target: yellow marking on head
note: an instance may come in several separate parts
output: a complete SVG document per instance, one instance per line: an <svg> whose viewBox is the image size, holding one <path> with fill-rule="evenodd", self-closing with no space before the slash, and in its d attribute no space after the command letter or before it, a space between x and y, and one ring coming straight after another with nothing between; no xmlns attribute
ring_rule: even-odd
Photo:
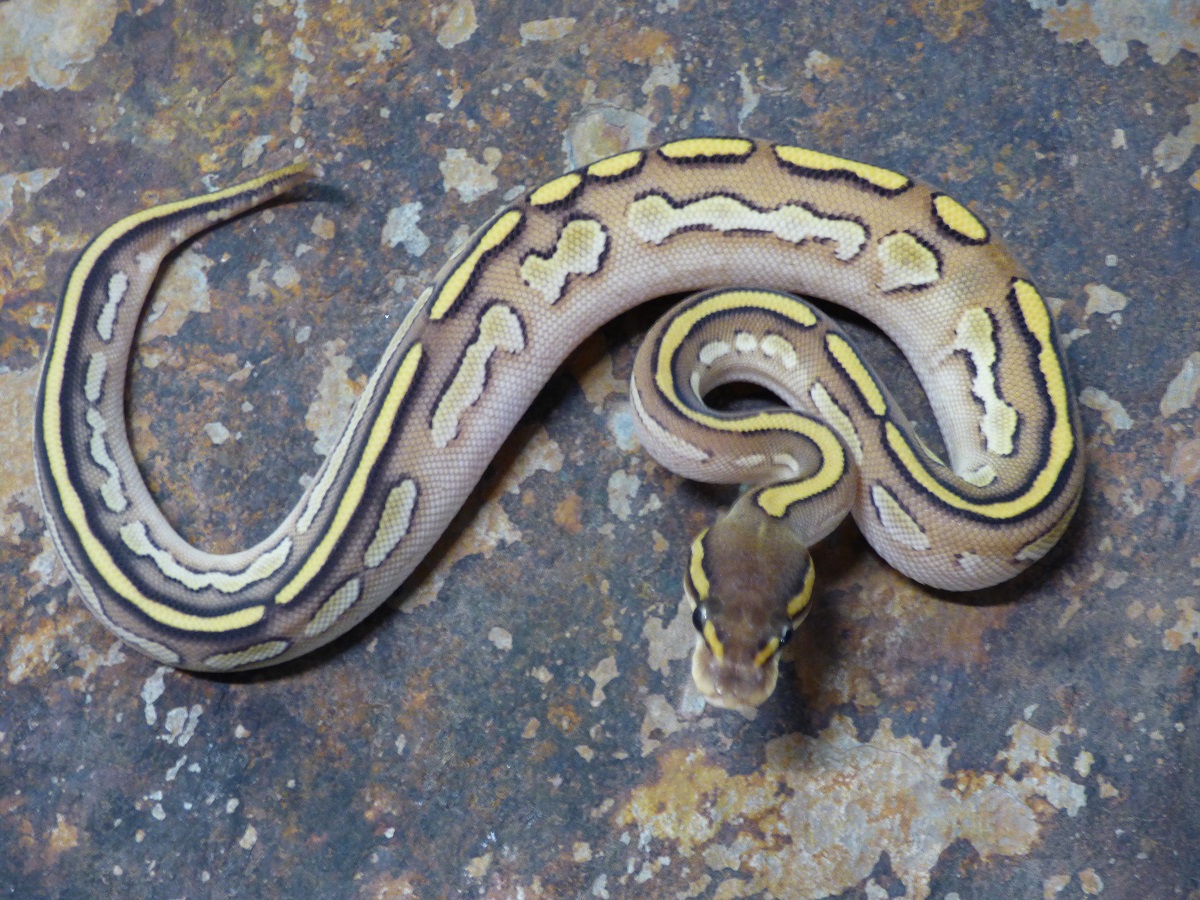
<svg viewBox="0 0 1200 900"><path fill-rule="evenodd" d="M377 567L387 558L408 532L417 496L416 483L411 479L406 479L390 490L374 536L364 554L364 565L369 568Z"/></svg>
<svg viewBox="0 0 1200 900"><path fill-rule="evenodd" d="M898 192L910 186L912 180L901 174L893 171L795 146L777 145L774 149L777 156L781 161L805 169L834 174L843 173L860 179L887 192Z"/></svg>
<svg viewBox="0 0 1200 900"><path fill-rule="evenodd" d="M905 288L920 287L935 283L940 279L940 263L933 251L914 236L906 232L900 232L885 236L877 245L877 255L880 265L880 278L878 284L881 291L888 292Z"/></svg>
<svg viewBox="0 0 1200 900"><path fill-rule="evenodd" d="M815 580L815 568L810 557L801 591L788 601L787 614L793 622L807 609L811 601Z"/></svg>
<svg viewBox="0 0 1200 900"><path fill-rule="evenodd" d="M954 349L966 352L971 358L974 371L971 391L983 405L984 411L979 424L989 452L1004 456L1013 454L1014 440L1018 424L1018 415L1016 409L1001 398L997 390L995 371L998 355L992 319L984 308L977 307L965 309L957 324Z"/></svg>
<svg viewBox="0 0 1200 900"><path fill-rule="evenodd" d="M781 643L778 637L773 637L759 650L754 659L754 665L760 668L770 662L778 651Z"/></svg>
<svg viewBox="0 0 1200 900"><path fill-rule="evenodd" d="M432 306L429 315L432 320L440 320L450 311L466 289L484 257L498 248L512 235L523 218L523 214L517 210L510 210L498 218L480 238L473 248L445 281Z"/></svg>
<svg viewBox="0 0 1200 900"><path fill-rule="evenodd" d="M204 660L204 665L210 669L224 671L231 670L243 666L268 660L280 655L290 646L286 640L271 640L254 645L240 651L218 654L209 657Z"/></svg>
<svg viewBox="0 0 1200 900"><path fill-rule="evenodd" d="M676 161L692 161L710 158L748 157L754 150L753 141L737 138L690 138L669 143L659 147L659 152L666 158Z"/></svg>
<svg viewBox="0 0 1200 900"><path fill-rule="evenodd" d="M529 199L530 204L534 206L552 205L567 200L582 183L584 177L576 172L571 172L544 184L532 192Z"/></svg>
<svg viewBox="0 0 1200 900"><path fill-rule="evenodd" d="M644 242L659 244L675 234L701 228L722 233L752 231L770 234L782 240L798 245L808 241L827 241L832 243L834 257L847 262L857 256L866 240L866 231L861 224L851 219L819 216L800 205L784 205L772 210L761 211L748 205L738 197L718 194L705 197L677 207L660 194L650 194L630 204L626 216L627 225Z"/></svg>
<svg viewBox="0 0 1200 900"><path fill-rule="evenodd" d="M930 548L931 544L925 532L916 521L900 504L893 495L882 486L877 484L871 487L871 496L880 522L884 529L895 541L913 550L924 551Z"/></svg>
<svg viewBox="0 0 1200 900"><path fill-rule="evenodd" d="M689 565L689 576L697 594L693 601L701 604L708 598L710 591L710 583L704 568L704 539L710 530L706 528L694 539L691 549Z"/></svg>
<svg viewBox="0 0 1200 900"><path fill-rule="evenodd" d="M943 194L935 194L933 201L934 211L941 224L954 233L973 243L982 243L988 239L987 227L968 209L950 196Z"/></svg>
<svg viewBox="0 0 1200 900"><path fill-rule="evenodd" d="M713 655L718 662L723 661L725 654L725 649L717 634L715 627L712 621L706 621L703 630L703 637Z"/></svg>
<svg viewBox="0 0 1200 900"><path fill-rule="evenodd" d="M480 319L478 337L464 352L459 366L450 385L441 396L432 418L431 433L434 445L442 450L457 436L462 416L482 395L488 379L488 365L496 350L517 353L525 349L525 339L520 319L511 307L497 303L489 308Z"/></svg>
<svg viewBox="0 0 1200 900"><path fill-rule="evenodd" d="M344 534L362 499L371 471L389 441L397 414L414 381L422 355L422 345L418 343L410 347L400 364L390 387L379 408L355 470L346 487L327 530L295 576L276 594L275 603L285 604L293 600L313 580L328 561Z"/></svg>
<svg viewBox="0 0 1200 900"><path fill-rule="evenodd" d="M361 579L354 578L344 584L328 598L306 627L303 633L306 638L316 637L329 629L358 599L361 593Z"/></svg>
<svg viewBox="0 0 1200 900"><path fill-rule="evenodd" d="M622 153L606 159L595 162L588 166L586 171L588 176L598 179L613 179L626 174L640 165L644 157L644 152L640 150L635 150Z"/></svg>
<svg viewBox="0 0 1200 900"><path fill-rule="evenodd" d="M887 405L882 393L865 364L847 341L838 334L831 332L826 334L826 345L830 352L854 385L870 410L879 418L887 413Z"/></svg>
<svg viewBox="0 0 1200 900"><path fill-rule="evenodd" d="M590 275L599 271L608 241L607 233L599 222L590 218L577 218L568 222L560 233L552 254L546 258L537 253L531 253L521 262L520 271L524 282L540 293L547 304L552 305L561 298L569 278L575 275Z"/></svg>

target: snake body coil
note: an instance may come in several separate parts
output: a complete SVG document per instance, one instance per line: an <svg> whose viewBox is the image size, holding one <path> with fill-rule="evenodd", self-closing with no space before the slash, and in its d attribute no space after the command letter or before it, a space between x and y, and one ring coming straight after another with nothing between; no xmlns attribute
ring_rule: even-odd
<svg viewBox="0 0 1200 900"><path fill-rule="evenodd" d="M720 705L759 704L775 686L779 649L809 608L814 578L807 550L849 512L884 559L916 580L945 589L970 590L1006 580L1045 554L1062 534L1078 502L1083 475L1078 419L1051 318L1039 293L987 228L960 203L895 172L795 147L731 138L695 138L621 154L552 180L489 221L451 261L392 338L333 449L299 502L269 538L242 552L214 556L185 543L155 505L134 462L123 415L126 372L139 314L163 256L190 236L277 196L307 177L298 165L216 193L156 207L121 219L89 244L69 278L46 354L35 427L38 482L54 543L89 609L112 631L154 659L180 668L225 671L278 663L324 644L357 623L398 588L446 527L527 405L571 350L602 323L646 299L683 290L738 286L691 297L654 327L637 359L630 397L645 446L665 465L689 477L753 485L724 517L695 541L684 579L699 634L692 672L706 698ZM871 319L903 350L927 393L949 454L944 463L924 446L875 374L831 320L784 289L825 298ZM731 380L763 385L789 405L734 414L709 409L704 395Z"/></svg>

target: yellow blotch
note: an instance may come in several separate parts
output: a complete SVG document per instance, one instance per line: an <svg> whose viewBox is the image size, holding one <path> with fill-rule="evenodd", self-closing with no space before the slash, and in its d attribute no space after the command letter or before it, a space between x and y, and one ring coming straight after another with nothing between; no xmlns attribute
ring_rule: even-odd
<svg viewBox="0 0 1200 900"><path fill-rule="evenodd" d="M925 286L937 282L940 276L940 267L938 258L929 248L907 232L899 232L885 237L878 243L878 258L881 266L880 289L886 292L904 288Z"/></svg>
<svg viewBox="0 0 1200 900"><path fill-rule="evenodd" d="M982 243L988 239L988 231L981 221L965 207L949 196L942 194L936 194L933 202L935 212L942 224L951 231L974 243Z"/></svg>
<svg viewBox="0 0 1200 900"><path fill-rule="evenodd" d="M799 147L782 145L774 147L777 157L782 161L800 168L833 173L842 173L856 177L888 192L897 192L910 186L911 182L909 178L897 172L851 160L838 157Z"/></svg>
<svg viewBox="0 0 1200 900"><path fill-rule="evenodd" d="M587 174L591 177L599 179L613 179L626 174L641 164L644 154L639 150L619 154L592 164L587 169Z"/></svg>
<svg viewBox="0 0 1200 900"><path fill-rule="evenodd" d="M754 661L754 665L760 668L768 663L779 649L780 645L780 641L776 636L762 647L755 657Z"/></svg>
<svg viewBox="0 0 1200 900"><path fill-rule="evenodd" d="M559 203L569 198L582 182L582 175L573 172L562 176L547 183L538 188L530 195L529 202L534 206L544 206Z"/></svg>
<svg viewBox="0 0 1200 900"><path fill-rule="evenodd" d="M753 152L754 146L753 142L745 139L736 138L690 138L666 144L661 147L659 152L668 159L682 161L712 158L746 158Z"/></svg>

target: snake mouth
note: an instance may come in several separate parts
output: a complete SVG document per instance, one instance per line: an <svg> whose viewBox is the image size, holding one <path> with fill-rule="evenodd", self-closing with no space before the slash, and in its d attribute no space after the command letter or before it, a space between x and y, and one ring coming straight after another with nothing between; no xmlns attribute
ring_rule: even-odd
<svg viewBox="0 0 1200 900"><path fill-rule="evenodd" d="M697 688L708 703L724 709L743 710L756 708L766 701L772 694L778 679L778 654L774 655L763 665L756 665L752 660L734 661L728 656L723 660L718 660L703 640L699 640L692 655L692 675Z"/></svg>

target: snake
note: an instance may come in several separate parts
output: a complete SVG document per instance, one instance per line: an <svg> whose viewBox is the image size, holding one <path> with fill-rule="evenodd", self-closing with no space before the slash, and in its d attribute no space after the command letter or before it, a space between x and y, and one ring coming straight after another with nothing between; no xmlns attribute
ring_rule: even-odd
<svg viewBox="0 0 1200 900"><path fill-rule="evenodd" d="M1048 304L1002 242L966 205L899 172L798 146L734 137L691 137L598 160L532 189L497 213L453 254L392 335L332 448L290 512L268 537L240 552L212 554L182 538L150 495L131 448L125 417L126 377L141 311L165 256L195 235L290 192L313 174L303 161L215 192L154 206L120 219L88 243L70 273L51 329L36 403L35 446L37 481L49 531L71 581L91 613L122 640L162 664L188 670L226 672L282 663L341 636L397 591L445 530L533 399L578 344L610 319L651 298L696 291L652 326L634 362L628 397L640 441L655 461L686 478L746 487L692 544L681 575L696 631L691 673L702 696L717 707L757 707L774 692L782 649L813 605L814 572L810 549L850 514L877 554L910 579L936 589L967 592L1002 583L1043 557L1062 536L1079 503L1084 473L1079 416L1060 339ZM836 322L806 297L829 303L869 320L902 352L924 391L941 437L942 454L923 441L879 376ZM722 406L711 397L729 384L751 385L767 397Z"/></svg>

